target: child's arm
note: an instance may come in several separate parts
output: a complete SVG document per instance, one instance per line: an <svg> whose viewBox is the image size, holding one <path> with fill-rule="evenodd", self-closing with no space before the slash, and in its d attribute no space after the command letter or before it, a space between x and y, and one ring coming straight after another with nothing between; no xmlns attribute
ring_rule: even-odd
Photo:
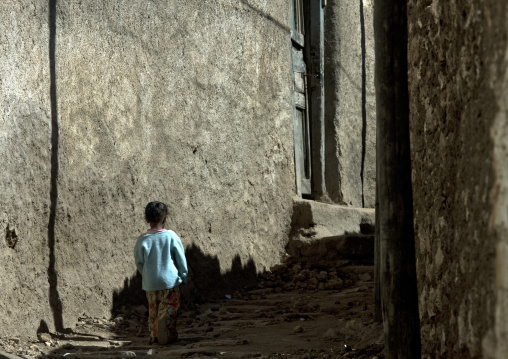
<svg viewBox="0 0 508 359"><path fill-rule="evenodd" d="M140 240L138 240L135 245L134 250L135 263L138 270L141 274L143 273L144 261L144 249L142 245Z"/></svg>
<svg viewBox="0 0 508 359"><path fill-rule="evenodd" d="M184 283L188 283L188 270L187 265L184 248L182 243L179 237L175 233L171 231L172 239L172 245L171 252L172 258L178 271L178 273Z"/></svg>

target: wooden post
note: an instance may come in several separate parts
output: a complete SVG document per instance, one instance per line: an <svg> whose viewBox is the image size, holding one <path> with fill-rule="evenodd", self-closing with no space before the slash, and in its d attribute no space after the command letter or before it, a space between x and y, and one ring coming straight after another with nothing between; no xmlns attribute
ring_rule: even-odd
<svg viewBox="0 0 508 359"><path fill-rule="evenodd" d="M415 246L413 219L413 208L409 132L409 106L407 64L407 0L376 0L374 8L376 106L377 116L377 183L379 206L379 250L379 262L381 289L381 297L386 353L388 359L412 359L421 357L420 331L416 275Z"/></svg>

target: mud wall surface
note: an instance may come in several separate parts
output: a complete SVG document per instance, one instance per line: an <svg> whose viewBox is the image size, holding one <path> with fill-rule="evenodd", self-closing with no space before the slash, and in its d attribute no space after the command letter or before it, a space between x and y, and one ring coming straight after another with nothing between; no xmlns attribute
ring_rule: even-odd
<svg viewBox="0 0 508 359"><path fill-rule="evenodd" d="M37 319L50 317L48 298L49 285L47 272L49 263L48 228L50 197L51 155L51 130L49 90L50 84L48 57L48 8L47 4L39 9L22 9L20 2L7 2L0 3L0 157L2 161L2 170L0 174L0 229L2 236L0 243L0 319L0 333L9 333L14 329L14 325L30 317L31 325L37 327ZM21 303L29 303L29 312L19 307Z"/></svg>
<svg viewBox="0 0 508 359"><path fill-rule="evenodd" d="M33 335L41 320L54 330L73 326L78 315L109 316L113 294L136 273L131 253L136 237L147 229L142 213L147 201L160 200L169 204L171 212L168 226L180 235L185 246L201 259L200 269L208 259L222 272L248 265L258 271L278 263L289 231L294 186L293 141L291 107L290 45L287 1L241 0L197 1L51 1L5 0L0 5L0 154L3 164L0 176L0 228L6 239L0 243L0 335L20 333Z"/></svg>
<svg viewBox="0 0 508 359"><path fill-rule="evenodd" d="M505 134L502 140L506 141L506 121L499 123L501 104L506 108L507 97L501 98L501 87L506 68L507 5L505 1L488 0L474 1L411 1L409 3L409 78L414 199L415 208L416 249L422 331L423 358L469 358L488 357L489 330L494 327L496 308L495 275L495 251L497 236L489 227L493 210L493 189L500 176L495 171L493 130L494 122Z"/></svg>
<svg viewBox="0 0 508 359"><path fill-rule="evenodd" d="M329 0L325 9L325 124L326 128L325 149L326 156L325 177L328 195L333 202L351 206L373 208L375 204L375 182L376 178L375 161L375 128L376 116L375 111L373 5L371 0L348 1L340 0Z"/></svg>

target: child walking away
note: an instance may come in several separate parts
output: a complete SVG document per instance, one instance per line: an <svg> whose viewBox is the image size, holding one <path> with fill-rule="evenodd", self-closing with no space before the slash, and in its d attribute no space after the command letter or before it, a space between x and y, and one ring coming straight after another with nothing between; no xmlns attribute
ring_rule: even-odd
<svg viewBox="0 0 508 359"><path fill-rule="evenodd" d="M165 230L165 225L168 213L167 206L161 202L149 202L145 209L145 218L150 227L146 234L139 236L134 248L134 255L137 268L142 275L142 289L146 291L149 307L149 315L148 322L150 334L150 344L157 342L164 345L175 342L178 338L176 327L177 316L180 305L180 299L179 284L187 282L188 270L183 246L179 237L171 230Z"/></svg>

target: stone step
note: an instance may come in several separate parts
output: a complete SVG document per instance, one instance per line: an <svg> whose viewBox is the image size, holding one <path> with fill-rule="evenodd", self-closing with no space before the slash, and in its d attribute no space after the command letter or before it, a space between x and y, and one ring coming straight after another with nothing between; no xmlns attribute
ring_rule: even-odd
<svg viewBox="0 0 508 359"><path fill-rule="evenodd" d="M346 261L351 261L362 264L372 264L374 259L375 209L355 208L299 199L295 199L294 204L292 222L292 228L286 250L289 255L308 264L320 266L341 266Z"/></svg>
<svg viewBox="0 0 508 359"><path fill-rule="evenodd" d="M356 208L301 199L295 199L293 207L292 226L292 236L301 235L308 237L316 237L320 238L352 234L373 234L375 226L375 210L372 208Z"/></svg>

